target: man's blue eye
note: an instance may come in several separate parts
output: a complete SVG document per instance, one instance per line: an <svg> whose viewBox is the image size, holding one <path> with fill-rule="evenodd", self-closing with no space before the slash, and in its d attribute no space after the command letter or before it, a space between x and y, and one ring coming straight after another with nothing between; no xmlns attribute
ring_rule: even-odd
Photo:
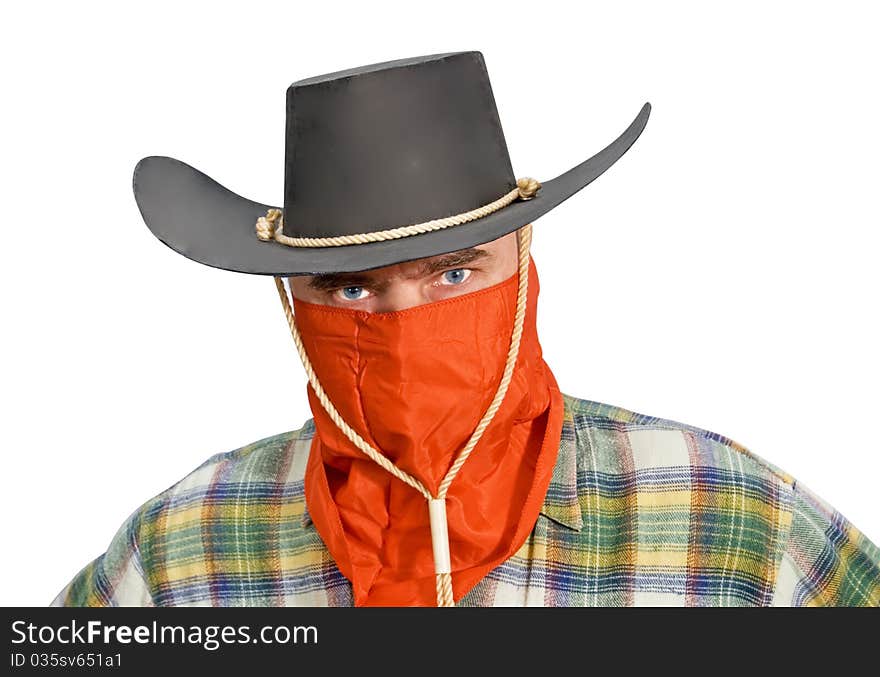
<svg viewBox="0 0 880 677"><path fill-rule="evenodd" d="M342 288L342 292L344 297L348 300L357 300L360 298L364 288L360 286L351 286Z"/></svg>
<svg viewBox="0 0 880 677"><path fill-rule="evenodd" d="M449 270L444 273L444 279L451 284L459 284L467 278L470 271L463 269L452 269L454 270Z"/></svg>

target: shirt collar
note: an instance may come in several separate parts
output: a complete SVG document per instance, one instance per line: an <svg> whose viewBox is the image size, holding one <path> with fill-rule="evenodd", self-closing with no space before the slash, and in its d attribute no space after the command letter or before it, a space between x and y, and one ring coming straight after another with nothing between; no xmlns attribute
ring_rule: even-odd
<svg viewBox="0 0 880 677"><path fill-rule="evenodd" d="M545 499L540 512L544 516L574 531L581 531L584 523L578 495L577 479L578 469L578 459L574 420L568 397L563 394L564 406L563 422L558 454Z"/></svg>
<svg viewBox="0 0 880 677"><path fill-rule="evenodd" d="M581 531L584 523L577 492L577 450L573 415L569 404L568 397L564 396L564 409L562 429L558 454L547 492L540 514L572 530ZM303 512L300 524L305 527L314 525L303 500Z"/></svg>

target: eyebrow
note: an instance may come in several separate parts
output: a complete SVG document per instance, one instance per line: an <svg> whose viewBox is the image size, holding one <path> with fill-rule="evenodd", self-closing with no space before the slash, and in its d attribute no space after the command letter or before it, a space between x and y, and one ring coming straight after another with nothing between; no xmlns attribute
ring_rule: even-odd
<svg viewBox="0 0 880 677"><path fill-rule="evenodd" d="M312 276L308 283L311 288L320 291L327 291L352 286L369 286L381 292L387 285L387 281L377 283L368 270L363 272L339 273L326 273ZM448 268L465 265L480 259L491 258L492 253L484 249L468 248L428 258L420 262L416 275L423 276Z"/></svg>

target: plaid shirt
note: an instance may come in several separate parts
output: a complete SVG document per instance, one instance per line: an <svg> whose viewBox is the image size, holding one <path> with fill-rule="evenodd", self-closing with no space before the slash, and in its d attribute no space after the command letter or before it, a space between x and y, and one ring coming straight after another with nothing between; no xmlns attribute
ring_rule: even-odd
<svg viewBox="0 0 880 677"><path fill-rule="evenodd" d="M691 426L565 395L564 422L558 458L545 502L529 538L514 556L493 570L457 603L461 606L610 606L648 605L725 606L880 606L880 550L840 514L783 471L728 438ZM51 606L351 606L352 593L309 518L304 501L304 469L314 431L312 418L301 429L276 435L210 458L187 476L140 507L121 526L105 552L86 565L56 597Z"/></svg>

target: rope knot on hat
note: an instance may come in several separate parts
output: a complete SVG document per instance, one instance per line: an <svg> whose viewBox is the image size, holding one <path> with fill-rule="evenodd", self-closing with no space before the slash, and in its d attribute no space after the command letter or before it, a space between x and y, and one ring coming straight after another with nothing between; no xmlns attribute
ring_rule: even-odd
<svg viewBox="0 0 880 677"><path fill-rule="evenodd" d="M256 232L257 236L260 240L267 241L272 240L275 234L276 228L280 228L283 219L282 210L275 208L268 209L267 216L262 216L257 219L256 226Z"/></svg>
<svg viewBox="0 0 880 677"><path fill-rule="evenodd" d="M539 189L540 189L541 185L536 179L529 177L524 177L517 180L519 198L523 200L532 199Z"/></svg>
<svg viewBox="0 0 880 677"><path fill-rule="evenodd" d="M532 177L523 177L516 180L517 186L495 201L467 212L425 222L365 233L327 237L293 237L283 234L283 211L277 208L270 208L265 216L258 217L255 226L256 236L262 241L274 241L288 246L305 247L339 246L382 241L416 235L466 223L486 216L505 207L515 201L533 199L541 187L541 183Z"/></svg>

